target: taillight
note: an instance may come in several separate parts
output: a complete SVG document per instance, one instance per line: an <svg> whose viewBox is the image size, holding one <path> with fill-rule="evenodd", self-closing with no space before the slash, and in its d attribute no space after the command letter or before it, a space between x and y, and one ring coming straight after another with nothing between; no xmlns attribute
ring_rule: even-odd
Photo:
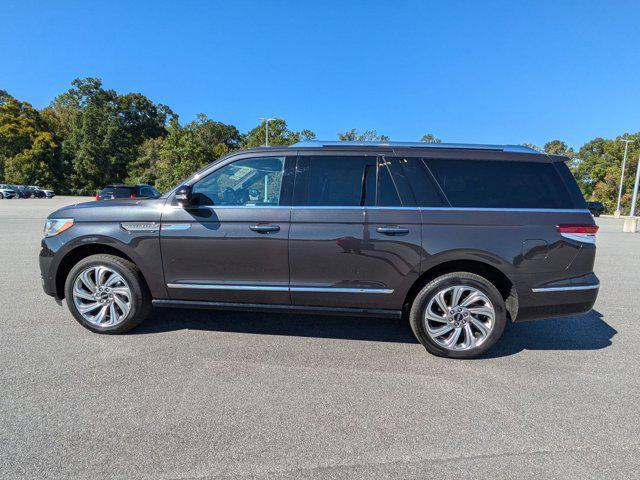
<svg viewBox="0 0 640 480"><path fill-rule="evenodd" d="M99 192L96 192L95 196L95 200L98 201L99 199Z"/></svg>
<svg viewBox="0 0 640 480"><path fill-rule="evenodd" d="M587 224L560 224L556 226L557 230L563 237L582 242L589 243L595 243L596 234L599 228L597 225Z"/></svg>
<svg viewBox="0 0 640 480"><path fill-rule="evenodd" d="M134 193L133 192L130 196L131 199L136 198L136 194Z"/></svg>

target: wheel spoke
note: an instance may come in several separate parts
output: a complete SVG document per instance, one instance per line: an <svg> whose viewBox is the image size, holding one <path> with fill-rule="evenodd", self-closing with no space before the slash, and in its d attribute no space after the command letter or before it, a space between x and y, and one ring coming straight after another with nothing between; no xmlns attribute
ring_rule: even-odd
<svg viewBox="0 0 640 480"><path fill-rule="evenodd" d="M81 281L90 292L96 292L97 290L96 284L94 282L90 277L91 269L84 271L79 277Z"/></svg>
<svg viewBox="0 0 640 480"><path fill-rule="evenodd" d="M436 322L444 323L448 323L446 316L442 315L438 315L429 309L428 309L425 314L427 319Z"/></svg>
<svg viewBox="0 0 640 480"><path fill-rule="evenodd" d="M446 292L446 290L444 290L435 295L435 300L438 305L442 310L444 314L448 313L449 307L448 307L444 296Z"/></svg>
<svg viewBox="0 0 640 480"><path fill-rule="evenodd" d="M465 340L464 342L465 348L473 348L476 344L476 339L474 335L470 325L467 323L464 327L465 336Z"/></svg>
<svg viewBox="0 0 640 480"><path fill-rule="evenodd" d="M101 309L98 313L94 318L94 323L99 324L103 321L107 311L109 307L108 305L103 305Z"/></svg>
<svg viewBox="0 0 640 480"><path fill-rule="evenodd" d="M105 284L106 287L110 287L118 283L124 283L124 282L123 278L119 275L117 274L113 274L108 280Z"/></svg>
<svg viewBox="0 0 640 480"><path fill-rule="evenodd" d="M112 303L109 307L109 324L116 324L119 318L116 311L115 304L116 303Z"/></svg>
<svg viewBox="0 0 640 480"><path fill-rule="evenodd" d="M461 286L457 286L453 288L451 304L452 307L456 307L458 304L460 300L461 294L465 291L465 287Z"/></svg>
<svg viewBox="0 0 640 480"><path fill-rule="evenodd" d="M477 291L473 291L461 304L462 307L468 307L478 301L483 300L484 296L479 292Z"/></svg>
<svg viewBox="0 0 640 480"><path fill-rule="evenodd" d="M74 288L73 292L74 296L80 298L84 300L95 301L95 299L94 295L82 290L76 285Z"/></svg>
<svg viewBox="0 0 640 480"><path fill-rule="evenodd" d="M471 319L472 324L479 330L483 338L489 334L489 331L483 322L473 317Z"/></svg>
<svg viewBox="0 0 640 480"><path fill-rule="evenodd" d="M129 289L126 287L116 287L111 289L111 292L115 295L120 295L124 296L128 299L129 299L131 294Z"/></svg>
<svg viewBox="0 0 640 480"><path fill-rule="evenodd" d="M455 328L450 324L448 324L441 327L434 329L429 330L429 333L433 336L438 337L443 335L449 332Z"/></svg>
<svg viewBox="0 0 640 480"><path fill-rule="evenodd" d="M101 304L97 302L93 302L95 303L87 304L83 304L78 306L78 309L80 313L84 314L92 311L101 306Z"/></svg>
<svg viewBox="0 0 640 480"><path fill-rule="evenodd" d="M114 303L117 304L120 309L122 313L122 317L126 316L128 314L130 306L119 298L120 297L115 296L114 299Z"/></svg>
<svg viewBox="0 0 640 480"><path fill-rule="evenodd" d="M445 344L448 348L452 348L455 347L461 334L462 329L460 328L456 328L453 333L449 338L445 340Z"/></svg>
<svg viewBox="0 0 640 480"><path fill-rule="evenodd" d="M98 287L105 286L105 276L110 272L107 268L100 266L95 268L95 274L96 284Z"/></svg>
<svg viewBox="0 0 640 480"><path fill-rule="evenodd" d="M492 319L493 319L494 315L494 312L492 308L486 307L473 307L468 309L471 314L476 315L481 315L486 316Z"/></svg>

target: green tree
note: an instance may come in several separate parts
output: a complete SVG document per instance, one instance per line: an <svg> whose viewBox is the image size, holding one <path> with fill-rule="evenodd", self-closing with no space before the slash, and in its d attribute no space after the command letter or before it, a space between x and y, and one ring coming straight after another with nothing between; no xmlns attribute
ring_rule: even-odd
<svg viewBox="0 0 640 480"><path fill-rule="evenodd" d="M544 152L549 154L562 155L572 158L575 154L574 150L570 147L563 141L559 140L553 140L546 143L543 148Z"/></svg>
<svg viewBox="0 0 640 480"><path fill-rule="evenodd" d="M136 158L140 147L146 139L159 137L166 134L166 125L174 116L169 108L160 104L155 104L143 95L138 93L119 95L113 90L103 88L101 80L94 78L74 79L71 89L55 98L47 112L46 117L54 129L63 134L62 151L65 163L71 167L71 190L78 193L93 191L108 182L125 180L129 175L129 168Z"/></svg>
<svg viewBox="0 0 640 480"><path fill-rule="evenodd" d="M312 140L316 138L315 134L310 130L294 131L289 129L284 119L277 118L269 122L269 146L284 146L307 140ZM266 122L262 121L259 125L255 127L244 136L243 148L259 147L265 145L266 137Z"/></svg>
<svg viewBox="0 0 640 480"><path fill-rule="evenodd" d="M160 144L146 145L144 153L136 163L137 178L141 178L149 172L146 178L150 181L152 176L156 187L161 190L168 190L198 170L222 156L239 147L243 139L236 127L208 119L205 115L198 115L198 119L182 127L175 121L168 129L168 134Z"/></svg>
<svg viewBox="0 0 640 480"><path fill-rule="evenodd" d="M21 184L38 184L44 187L57 188L57 181L60 175L59 152L59 147L54 139L54 135L48 130L38 111L26 102L19 101L3 90L0 93L0 177L9 182Z"/></svg>
<svg viewBox="0 0 640 480"><path fill-rule="evenodd" d="M576 155L577 159L574 173L587 199L602 201L607 212L611 212L615 210L621 172L621 167L624 151L624 143L620 140L625 139L635 140L629 146L621 207L623 212L629 210L635 174L638 163L638 157L640 153L640 133L626 134L615 139L606 139L599 137L588 142L580 148Z"/></svg>
<svg viewBox="0 0 640 480"><path fill-rule="evenodd" d="M442 143L442 140L430 133L428 133L423 135L420 141L422 142L429 143Z"/></svg>
<svg viewBox="0 0 640 480"><path fill-rule="evenodd" d="M521 146L528 147L533 149L539 152L543 151L542 150L539 146L536 145L531 143L522 143Z"/></svg>
<svg viewBox="0 0 640 480"><path fill-rule="evenodd" d="M391 139L387 136L382 134L378 134L376 130L367 130L362 133L358 133L357 129L352 129L345 132L339 132L338 135L339 140L344 141L352 141L361 142L365 141L378 142L387 142Z"/></svg>
<svg viewBox="0 0 640 480"><path fill-rule="evenodd" d="M159 175L158 168L164 143L164 137L146 139L139 147L137 159L131 163L127 182L132 183L143 183L155 185Z"/></svg>

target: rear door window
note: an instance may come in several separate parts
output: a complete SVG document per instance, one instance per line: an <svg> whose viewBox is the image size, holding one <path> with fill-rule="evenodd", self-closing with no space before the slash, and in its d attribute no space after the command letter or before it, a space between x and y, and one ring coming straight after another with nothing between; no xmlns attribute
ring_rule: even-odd
<svg viewBox="0 0 640 480"><path fill-rule="evenodd" d="M566 186L552 163L481 160L462 160L428 159L426 163L450 203L452 207L487 208L525 208L568 209L575 208Z"/></svg>
<svg viewBox="0 0 640 480"><path fill-rule="evenodd" d="M375 175L376 157L351 157L330 156L326 157L308 157L309 164L308 171L307 206L362 206L368 203L367 199L371 199L371 188L368 196L365 188L367 178L371 178L371 174Z"/></svg>
<svg viewBox="0 0 640 480"><path fill-rule="evenodd" d="M379 206L390 207L415 206L415 201L403 173L400 169L398 159L385 159L381 157L332 156L318 157L300 157L299 168L303 172L302 177L295 181L306 182L306 205L322 207L351 206Z"/></svg>

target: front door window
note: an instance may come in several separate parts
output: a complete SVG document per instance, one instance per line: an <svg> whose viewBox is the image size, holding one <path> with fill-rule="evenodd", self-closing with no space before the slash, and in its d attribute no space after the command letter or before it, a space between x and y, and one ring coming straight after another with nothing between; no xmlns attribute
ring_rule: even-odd
<svg viewBox="0 0 640 480"><path fill-rule="evenodd" d="M195 184L192 189L192 197L196 204L220 206L279 206L285 161L285 157L266 157L240 160L227 165L215 171Z"/></svg>

